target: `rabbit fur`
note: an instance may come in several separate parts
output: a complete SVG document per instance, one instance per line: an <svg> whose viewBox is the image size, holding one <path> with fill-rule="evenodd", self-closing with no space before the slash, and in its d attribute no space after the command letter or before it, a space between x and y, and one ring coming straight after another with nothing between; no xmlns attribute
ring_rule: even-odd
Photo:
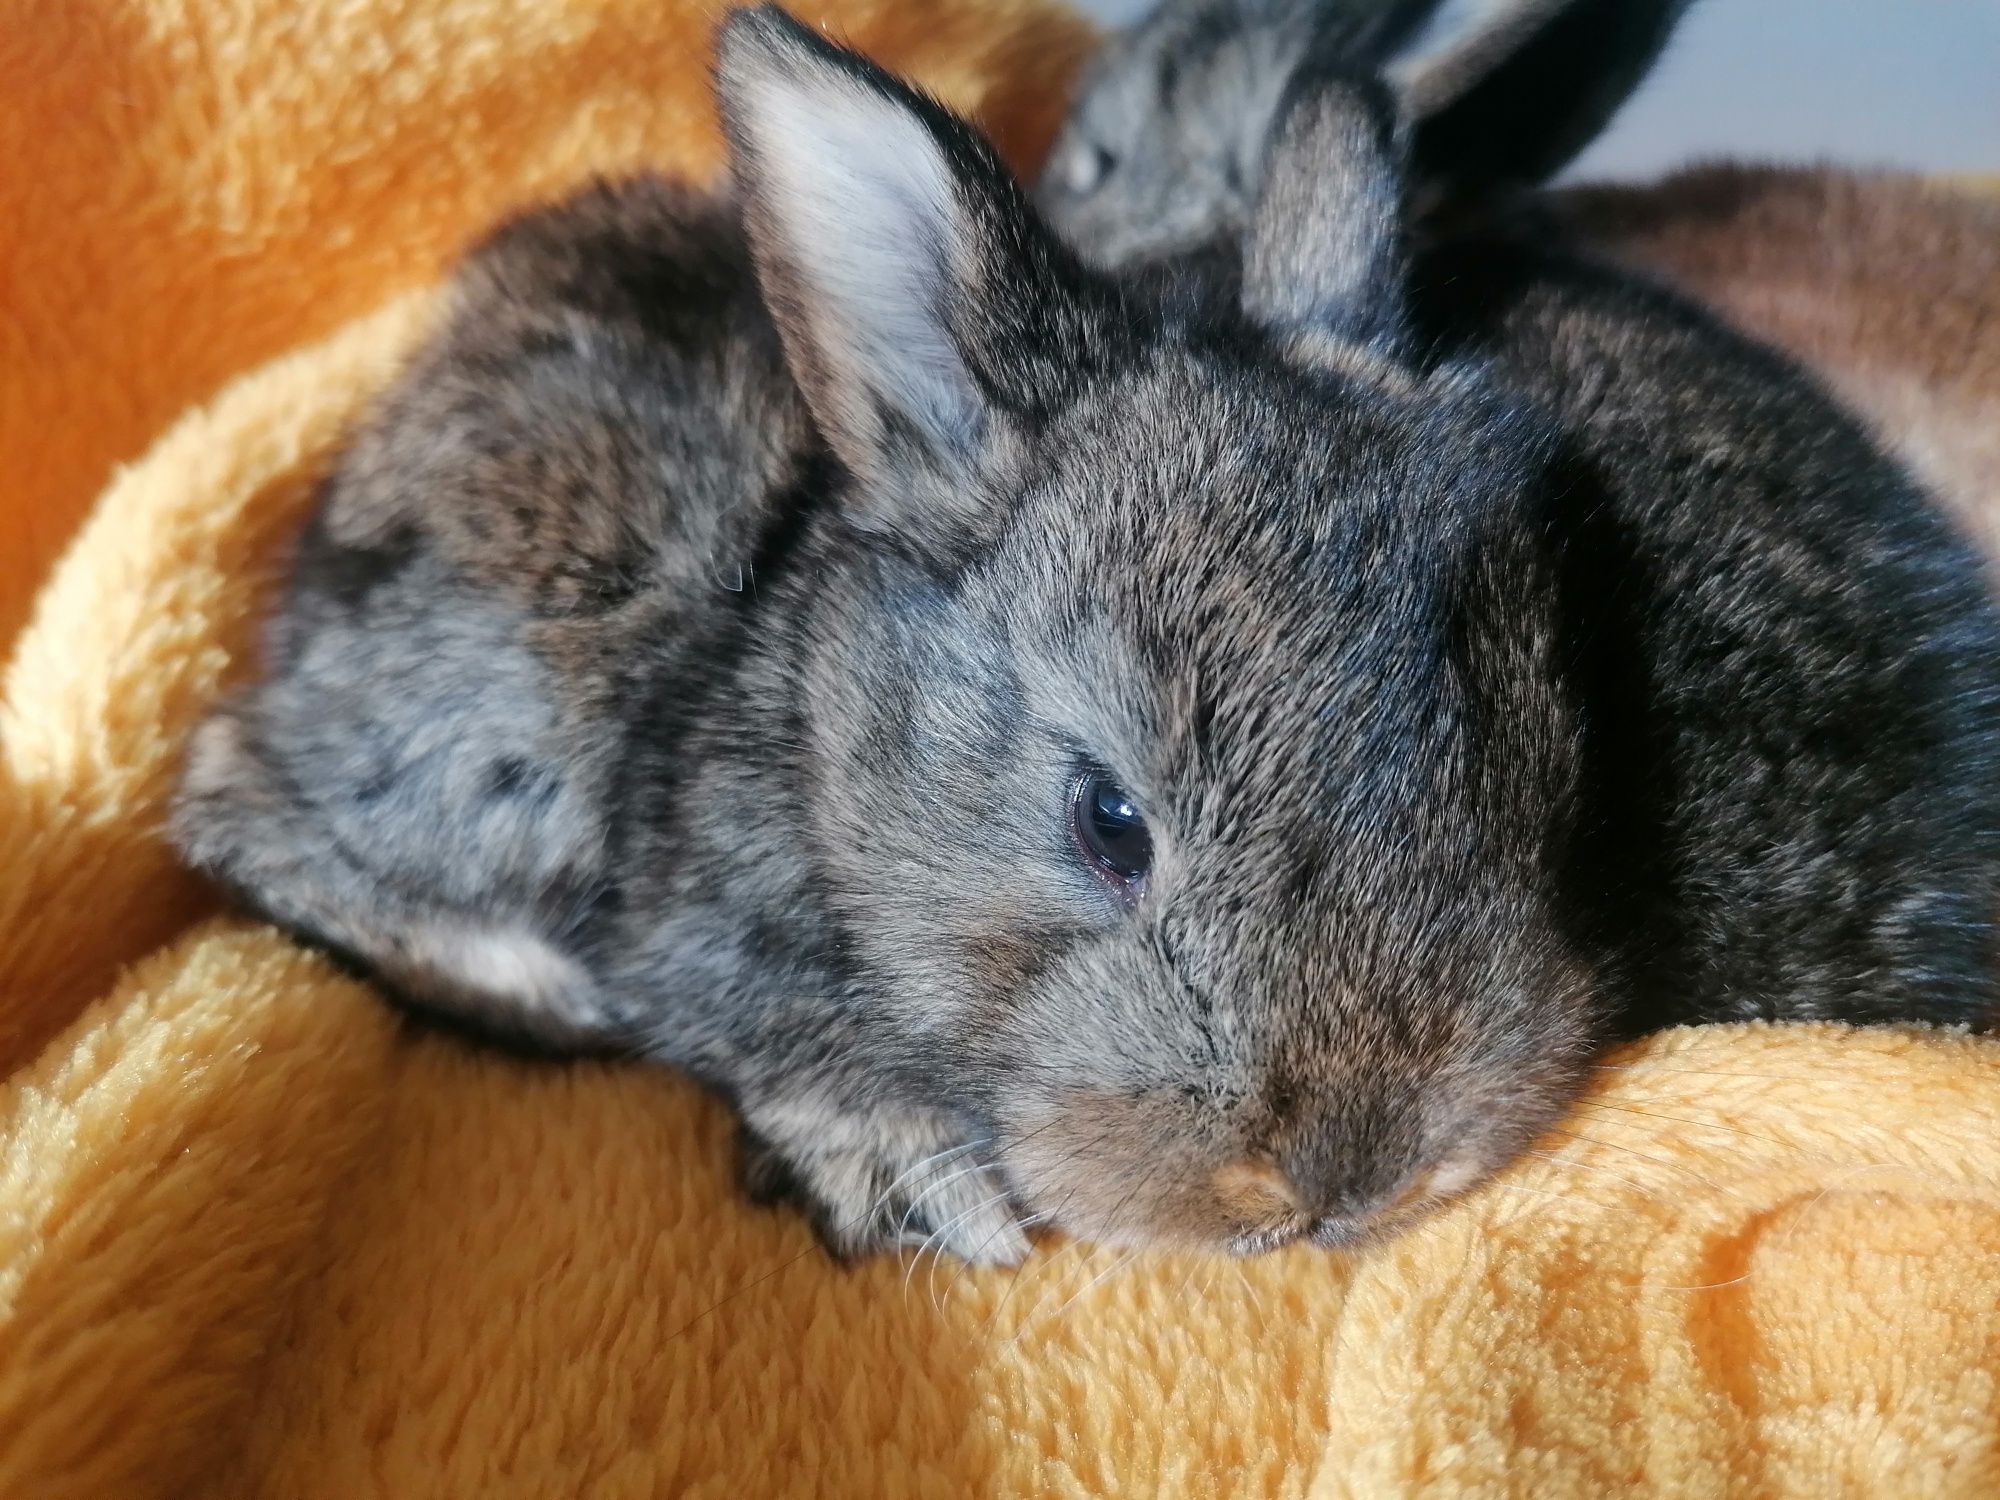
<svg viewBox="0 0 2000 1500"><path fill-rule="evenodd" d="M332 474L271 631L266 671L201 726L173 814L179 847L255 909L368 973L416 1008L526 1047L632 1052L689 1068L735 1104L751 1192L799 1204L838 1254L925 1243L977 1261L1018 1259L1035 1224L1109 1241L1253 1250L1367 1241L1478 1185L1563 1112L1607 1038L1662 1022L1726 1017L1990 1020L2000 630L1970 549L1889 459L1787 362L1661 290L1494 228L1411 250L1399 210L1409 140L1393 83L1336 69L1290 76L1240 237L1187 267L1094 270L1054 234L975 129L768 6L726 21L717 66L733 183L711 192L644 178L600 187L504 226L466 259L445 326L374 409ZM1143 814L1150 852L1137 878L1092 855L1088 790L1115 784Z"/></svg>

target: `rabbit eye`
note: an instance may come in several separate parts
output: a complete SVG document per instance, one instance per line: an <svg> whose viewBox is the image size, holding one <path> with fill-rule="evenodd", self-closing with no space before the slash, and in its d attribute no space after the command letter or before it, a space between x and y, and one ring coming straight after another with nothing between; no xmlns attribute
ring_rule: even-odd
<svg viewBox="0 0 2000 1500"><path fill-rule="evenodd" d="M1102 771L1090 771L1078 779L1070 800L1072 836L1088 860L1128 898L1138 895L1151 864L1152 842L1143 816L1128 794Z"/></svg>
<svg viewBox="0 0 2000 1500"><path fill-rule="evenodd" d="M1070 193L1081 196L1094 191L1110 173L1115 163L1113 155L1102 146L1089 143L1079 143L1078 147L1070 152L1063 166L1063 184Z"/></svg>

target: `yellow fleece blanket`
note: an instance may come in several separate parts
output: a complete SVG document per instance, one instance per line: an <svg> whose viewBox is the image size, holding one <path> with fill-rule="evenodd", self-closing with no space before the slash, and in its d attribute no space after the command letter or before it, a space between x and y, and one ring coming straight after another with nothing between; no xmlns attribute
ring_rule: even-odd
<svg viewBox="0 0 2000 1500"><path fill-rule="evenodd" d="M0 41L0 642L13 635L0 701L0 1497L718 1496L1652 1494L1985 1497L2000 1494L2000 1043L1919 1032L1731 1028L1669 1035L1610 1060L1591 1099L1508 1177L1410 1238L1355 1262L1304 1250L1248 1263L1047 1246L1018 1274L884 1261L842 1272L819 1257L800 1222L737 1201L724 1110L664 1069L526 1064L407 1028L369 992L263 926L226 915L169 860L158 825L180 738L222 681L247 668L255 612L341 426L422 328L447 253L504 207L637 163L706 171L717 151L703 85L707 0L349 0L16 0ZM1018 158L1033 157L1085 35L1038 0L827 0L820 15L986 121Z"/></svg>

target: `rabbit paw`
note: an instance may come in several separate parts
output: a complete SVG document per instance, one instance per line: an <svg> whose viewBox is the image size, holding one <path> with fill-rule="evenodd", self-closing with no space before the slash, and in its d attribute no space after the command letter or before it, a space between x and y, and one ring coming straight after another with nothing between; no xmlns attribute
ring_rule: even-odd
<svg viewBox="0 0 2000 1500"><path fill-rule="evenodd" d="M740 1179L752 1201L765 1205L789 1204L805 1214L828 1251L843 1262L901 1248L929 1249L978 1264L1012 1265L1023 1259L1030 1247L1008 1190L996 1170L980 1157L981 1146L935 1117L918 1114L863 1115L791 1107L761 1111L741 1129Z"/></svg>

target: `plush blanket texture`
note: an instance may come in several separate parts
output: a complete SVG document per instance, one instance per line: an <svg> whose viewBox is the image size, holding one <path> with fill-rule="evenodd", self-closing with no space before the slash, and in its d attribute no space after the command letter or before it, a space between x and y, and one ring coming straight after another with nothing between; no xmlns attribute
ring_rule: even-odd
<svg viewBox="0 0 2000 1500"><path fill-rule="evenodd" d="M218 685L249 666L254 615L341 427L422 328L447 254L497 212L603 169L712 167L717 145L701 81L712 5L700 0L354 0L26 0L0 29L0 642L12 636L0 707L0 1497L929 1496L958 1495L2000 1495L2000 1044L1946 1035L1805 1028L1675 1033L1611 1059L1592 1098L1511 1175L1413 1237L1355 1263L1308 1251L1247 1263L1047 1247L1019 1274L920 1262L835 1270L796 1221L736 1201L725 1112L673 1073L637 1066L527 1064L405 1027L368 991L176 874L157 829L180 740ZM835 27L983 117L1024 160L1038 150L1085 34L1035 0L841 0L817 8Z"/></svg>

